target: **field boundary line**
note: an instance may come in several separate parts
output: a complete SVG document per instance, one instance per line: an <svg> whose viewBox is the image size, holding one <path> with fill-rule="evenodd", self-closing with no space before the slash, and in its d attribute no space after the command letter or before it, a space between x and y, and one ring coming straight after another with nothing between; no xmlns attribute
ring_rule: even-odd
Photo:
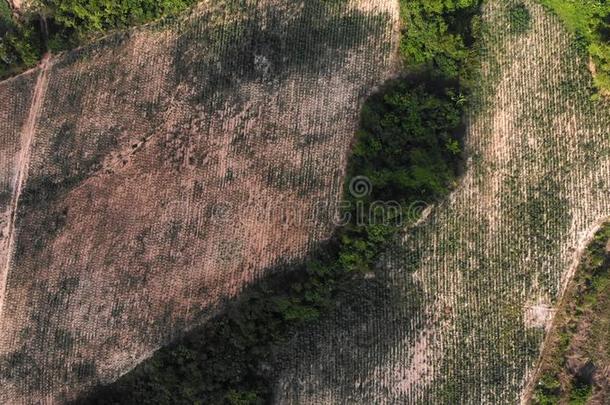
<svg viewBox="0 0 610 405"><path fill-rule="evenodd" d="M45 96L48 82L47 74L51 57L49 53L43 57L39 66L40 70L34 89L30 106L29 111L21 132L21 147L19 155L19 160L13 186L13 191L10 208L5 262L2 265L2 269L0 275L0 325L2 324L4 304L9 271L11 265L14 247L14 230L20 196L28 173L31 154L32 141Z"/></svg>
<svg viewBox="0 0 610 405"><path fill-rule="evenodd" d="M594 237L606 222L610 221L610 217L603 217L593 223L592 227L590 228L573 254L571 263L560 291L559 300L555 308L555 312L550 323L548 330L542 343L540 353L536 361L534 369L530 376L526 379L526 383L521 396L520 405L526 405L530 404L535 390L535 385L539 378L542 370L542 362L548 353L549 341L553 335L558 325L558 316L567 304L566 301L572 285L574 278L588 247L593 241Z"/></svg>

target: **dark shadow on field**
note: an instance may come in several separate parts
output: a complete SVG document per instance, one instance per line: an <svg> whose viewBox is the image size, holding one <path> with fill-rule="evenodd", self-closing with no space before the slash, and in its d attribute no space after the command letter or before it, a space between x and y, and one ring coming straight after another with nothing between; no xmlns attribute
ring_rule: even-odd
<svg viewBox="0 0 610 405"><path fill-rule="evenodd" d="M402 365L408 365L413 354L403 342L410 341L414 343L421 330L425 327L425 320L421 315L424 309L424 293L420 284L412 275L419 262L405 245L393 244L385 253L384 264L379 264L374 272L352 280L341 287L335 299L334 308L319 321L300 329L289 343L279 348L278 360L275 365L277 378L274 383L274 403L282 403L289 400L293 403L307 403L313 399L324 400L338 394L342 401L354 403L378 403L386 396L379 389L383 382L374 380L374 370L379 367L386 367L396 359L396 348L401 347L400 357ZM388 261L398 261L391 265ZM390 398L397 399L395 394Z"/></svg>
<svg viewBox="0 0 610 405"><path fill-rule="evenodd" d="M235 84L252 81L269 85L277 84L294 74L303 75L312 74L323 75L332 73L334 67L342 63L360 46L365 46L371 37L381 38L390 18L387 14L369 14L349 7L349 1L301 0L286 0L264 10L247 1L229 0L225 8L211 11L189 21L185 25L174 52L174 78L176 85L187 83L194 86L192 96L196 101L230 103L237 102L238 95L231 91Z"/></svg>
<svg viewBox="0 0 610 405"><path fill-rule="evenodd" d="M379 266L373 273L352 275L333 281L332 287L336 289L329 306L320 312L319 318L287 323L285 316L277 311L276 301L291 297L294 286L306 283L312 276L304 262L280 263L264 273L270 275L245 288L238 298L222 302L217 308L222 308L222 313L181 336L112 384L95 388L86 396L71 403L78 404L189 403L195 401L212 404L225 402L228 393L244 394L255 393L261 401L251 403L268 403L278 395L276 381L299 364L307 365L312 361L328 366L318 370L320 381L348 389L378 365L383 365L396 343L404 340L406 330L415 334L421 326L414 315L422 310L422 290L409 274L403 274L400 283L392 279L386 268ZM319 245L311 255L318 258L333 254L336 242L334 238ZM404 254L402 247L393 246L387 252L392 255ZM339 374L335 365L347 365Z"/></svg>

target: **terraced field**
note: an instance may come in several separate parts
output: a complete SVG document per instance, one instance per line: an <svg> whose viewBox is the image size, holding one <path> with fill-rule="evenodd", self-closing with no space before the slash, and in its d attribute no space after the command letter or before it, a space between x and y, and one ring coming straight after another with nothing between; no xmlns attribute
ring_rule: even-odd
<svg viewBox="0 0 610 405"><path fill-rule="evenodd" d="M515 21L512 9L522 2L491 0L484 5L481 80L471 105L466 141L468 164L460 185L445 204L435 207L428 219L405 237L404 251L388 252L382 275L370 281L335 318L315 330L304 333L290 351L289 363L277 385L277 404L387 403L494 404L519 402L535 364L553 309L576 267L580 254L603 220L610 217L610 107L607 102L592 101L593 88L585 51L579 48L559 20L533 1L524 1L532 20L527 23Z"/></svg>
<svg viewBox="0 0 610 405"><path fill-rule="evenodd" d="M281 0L257 1L204 1L191 15L104 38L98 43L50 59L47 66L0 84L0 94L13 95L0 109L2 132L3 217L0 316L0 403L35 403L71 399L89 385L115 379L160 346L216 313L228 299L281 263L301 260L310 248L330 235L352 136L357 127L360 106L367 94L393 74L397 34L397 4L380 0L358 0L343 2Z"/></svg>

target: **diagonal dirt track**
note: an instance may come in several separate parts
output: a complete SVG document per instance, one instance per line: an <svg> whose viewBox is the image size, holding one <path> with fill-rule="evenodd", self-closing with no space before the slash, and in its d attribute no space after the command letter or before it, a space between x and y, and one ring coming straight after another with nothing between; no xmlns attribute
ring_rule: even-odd
<svg viewBox="0 0 610 405"><path fill-rule="evenodd" d="M14 238L15 222L18 210L19 199L27 176L30 158L32 141L34 137L36 125L43 103L48 82L47 74L50 61L50 54L46 54L42 60L39 66L40 71L36 83L30 108L21 135L21 148L18 160L18 165L12 188L13 192L10 206L11 210L8 226L8 231L5 254L5 260L0 273L0 319L1 321L4 305L4 300L8 275L11 264L12 253L14 249Z"/></svg>

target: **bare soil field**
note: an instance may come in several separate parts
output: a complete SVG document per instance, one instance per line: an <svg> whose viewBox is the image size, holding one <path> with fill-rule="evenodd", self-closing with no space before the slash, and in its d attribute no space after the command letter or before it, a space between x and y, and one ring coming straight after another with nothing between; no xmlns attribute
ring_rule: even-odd
<svg viewBox="0 0 610 405"><path fill-rule="evenodd" d="M481 80L472 103L466 138L467 170L459 186L446 203L436 207L426 221L406 235L403 251L389 252L384 264L386 275L372 280L344 311L318 329L304 332L290 352L292 356L276 388L278 404L406 403L411 404L518 404L532 373L555 308L591 235L610 213L610 105L592 100L593 84L587 65L588 57L560 22L534 1L524 1L533 19L525 31L511 28L510 10L520 1L489 0L484 7L481 58Z"/></svg>
<svg viewBox="0 0 610 405"><path fill-rule="evenodd" d="M397 4L380 0L354 0L343 4L313 0L205 1L192 13L179 19L111 35L92 45L54 57L43 67L0 84L0 94L11 102L0 107L0 135L3 226L0 299L0 403L63 402L94 383L116 379L163 344L217 312L225 302L277 264L303 259L310 248L330 235L352 137L357 127L360 106L367 94L393 74L397 34Z"/></svg>

